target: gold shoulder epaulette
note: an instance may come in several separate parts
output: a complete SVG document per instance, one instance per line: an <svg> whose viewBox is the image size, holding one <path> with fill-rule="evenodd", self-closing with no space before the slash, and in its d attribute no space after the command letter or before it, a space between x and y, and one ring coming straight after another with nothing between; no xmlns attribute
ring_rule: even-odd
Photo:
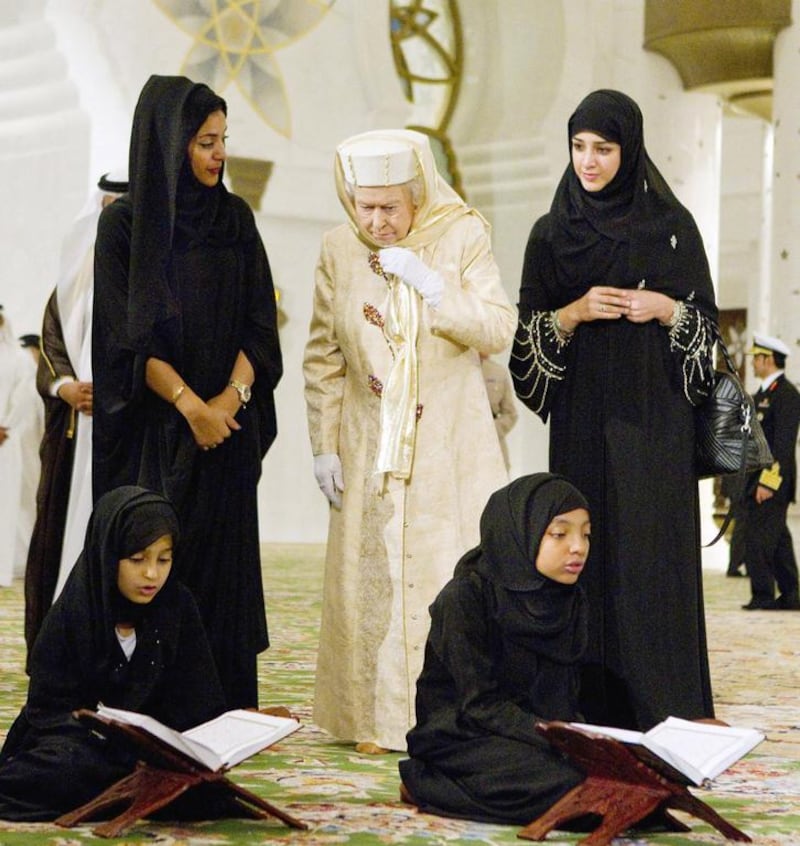
<svg viewBox="0 0 800 846"><path fill-rule="evenodd" d="M780 464L776 460L771 467L763 470L759 478L759 484L769 488L774 491L779 490L782 482L782 477L780 474Z"/></svg>

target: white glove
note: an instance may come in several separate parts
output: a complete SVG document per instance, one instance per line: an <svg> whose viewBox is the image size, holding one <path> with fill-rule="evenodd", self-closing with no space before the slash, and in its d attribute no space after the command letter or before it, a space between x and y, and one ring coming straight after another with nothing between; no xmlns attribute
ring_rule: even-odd
<svg viewBox="0 0 800 846"><path fill-rule="evenodd" d="M437 307L441 300L444 287L444 281L441 275L430 268L423 262L409 249L400 247L389 247L380 250L379 255L380 264L386 272L397 276L406 283L415 288L432 307Z"/></svg>
<svg viewBox="0 0 800 846"><path fill-rule="evenodd" d="M321 490L333 506L340 510L342 502L341 493L344 489L342 467L339 455L330 453L314 456L314 474Z"/></svg>

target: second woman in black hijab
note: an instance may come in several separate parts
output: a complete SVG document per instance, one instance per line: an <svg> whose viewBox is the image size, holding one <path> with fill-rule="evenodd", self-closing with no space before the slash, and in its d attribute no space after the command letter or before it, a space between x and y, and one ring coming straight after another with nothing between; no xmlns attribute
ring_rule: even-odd
<svg viewBox="0 0 800 846"><path fill-rule="evenodd" d="M599 90L585 97L569 120L568 137L571 156L548 213L533 226L526 249L519 300L519 322L510 364L518 397L550 425L550 470L568 477L592 502L593 544L583 583L589 602L590 633L581 703L589 722L646 730L669 715L693 719L713 716L703 608L693 406L707 396L713 383L712 351L717 309L702 240L691 214L678 201L644 149L642 115L636 103L620 91Z"/></svg>
<svg viewBox="0 0 800 846"><path fill-rule="evenodd" d="M589 551L589 516L587 502L577 489L559 476L542 473L520 478L491 495L480 520L480 545L465 555L431 607L431 626L416 696L416 725L407 735L410 759L399 762L401 777L408 798L426 812L490 822L528 824L584 779L582 774L550 746L535 730L537 720L578 720L578 664L586 646L586 601L577 583Z"/></svg>
<svg viewBox="0 0 800 846"><path fill-rule="evenodd" d="M30 684L26 704L11 728L0 755L0 819L31 821L51 820L86 803L134 769L136 758L132 751L103 740L71 716L78 709L94 710L100 704L148 714L181 732L225 711L224 696L196 605L189 591L171 575L173 546L178 544L178 521L173 506L160 495L131 485L107 493L96 505L87 528L85 546L60 595L45 618L29 659Z"/></svg>
<svg viewBox="0 0 800 846"><path fill-rule="evenodd" d="M251 211L243 200L227 191L222 181L226 150L226 102L206 86L182 77L152 76L143 88L133 118L129 166L130 192L101 214L96 244L93 362L95 397L93 435L93 496L122 484L140 484L165 494L177 507L184 538L175 569L197 598L230 708L257 706L256 656L269 645L260 566L257 492L262 460L276 433L273 391L282 373L274 291L268 261Z"/></svg>

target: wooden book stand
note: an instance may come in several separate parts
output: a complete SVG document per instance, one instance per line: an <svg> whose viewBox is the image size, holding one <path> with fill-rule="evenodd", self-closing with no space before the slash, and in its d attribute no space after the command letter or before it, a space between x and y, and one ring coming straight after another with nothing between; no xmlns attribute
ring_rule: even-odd
<svg viewBox="0 0 800 846"><path fill-rule="evenodd" d="M213 771L176 749L137 727L123 724L100 716L93 711L83 709L75 712L75 717L90 728L107 737L122 740L135 748L140 758L134 771L104 791L93 800L55 820L56 825L71 828L117 806L123 806L123 812L93 828L93 834L103 837L116 837L125 833L138 821L161 809L183 794L201 784L209 785L213 791L230 799L232 808L238 808L247 817L263 819L272 816L296 829L305 830L307 825L263 799L230 781L223 771Z"/></svg>
<svg viewBox="0 0 800 846"><path fill-rule="evenodd" d="M585 780L566 794L547 811L519 832L517 837L539 841L544 840L549 832L567 821L588 815L600 816L601 822L589 836L579 841L582 846L607 846L613 838L645 819L673 831L690 831L689 827L671 815L669 809L681 810L702 819L730 840L752 842L750 837L729 823L708 805L691 794L685 785L662 775L634 754L629 747L615 739L593 735L560 722L538 723L536 728L553 746L565 753L575 766L586 773Z"/></svg>

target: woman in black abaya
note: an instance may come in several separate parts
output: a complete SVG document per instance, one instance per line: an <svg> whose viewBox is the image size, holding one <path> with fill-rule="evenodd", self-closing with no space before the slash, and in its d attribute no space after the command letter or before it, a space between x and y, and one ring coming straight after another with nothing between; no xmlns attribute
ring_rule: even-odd
<svg viewBox="0 0 800 846"><path fill-rule="evenodd" d="M431 607L431 627L426 646L424 666L417 683L416 724L407 736L410 759L399 762L405 797L426 812L490 822L527 825L582 780L584 776L534 730L537 720L578 720L578 663L586 646L586 600L577 582L589 551L589 515L586 501L576 488L559 476L542 473L520 478L491 495L480 520L480 545L465 555Z"/></svg>
<svg viewBox="0 0 800 846"><path fill-rule="evenodd" d="M152 76L143 88L134 114L129 161L130 192L101 214L96 244L93 367L95 385L93 483L95 497L120 484L141 484L164 493L176 505L185 537L175 569L197 598L230 707L257 706L256 655L269 646L259 556L257 489L262 459L277 433L272 393L282 373L274 291L267 257L250 208L223 186L227 106L210 88L181 77Z"/></svg>
<svg viewBox="0 0 800 846"><path fill-rule="evenodd" d="M569 478L592 502L593 544L583 583L589 602L589 647L580 702L589 722L646 729L670 715L691 719L713 716L702 594L697 481L694 469L694 406L709 394L713 377L712 350L717 311L703 243L691 214L679 203L644 149L642 115L636 103L621 92L602 90L586 96L568 122L571 158L549 210L534 226L526 248L519 302L519 322L510 364L518 398L550 425L550 469Z"/></svg>
<svg viewBox="0 0 800 846"><path fill-rule="evenodd" d="M160 495L132 485L109 492L97 503L87 529L85 546L63 590L45 618L29 659L30 681L27 702L11 728L0 755L0 820L48 821L82 805L134 769L136 755L101 738L73 718L76 709L94 709L100 704L146 713L181 732L225 711L224 696L196 605L188 589L170 574L173 546L178 540L178 521L173 507Z"/></svg>

